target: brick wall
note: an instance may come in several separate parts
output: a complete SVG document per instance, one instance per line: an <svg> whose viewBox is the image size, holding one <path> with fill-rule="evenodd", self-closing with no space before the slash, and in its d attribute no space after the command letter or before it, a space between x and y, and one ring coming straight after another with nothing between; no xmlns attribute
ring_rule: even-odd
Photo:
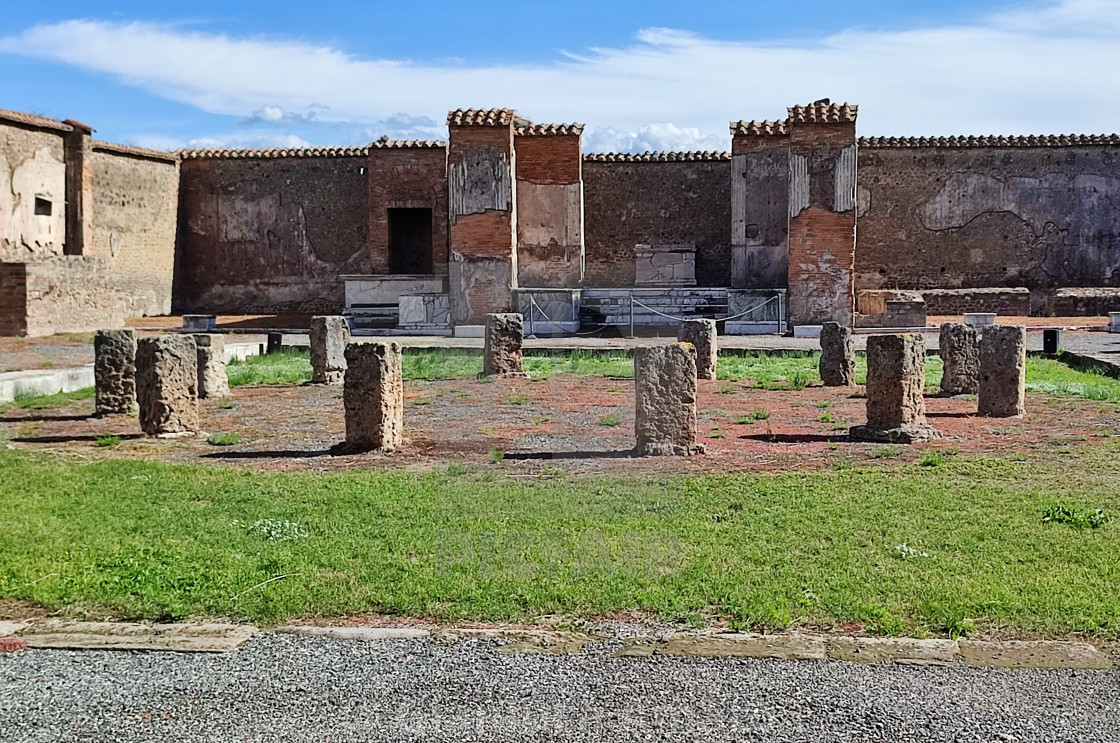
<svg viewBox="0 0 1120 743"><path fill-rule="evenodd" d="M340 274L370 273L367 152L338 155L298 154L258 157L220 155L188 157L182 162L180 184L179 247L174 294L176 310L223 313L340 312L344 306L344 289Z"/></svg>
<svg viewBox="0 0 1120 743"><path fill-rule="evenodd" d="M839 123L793 123L790 128L790 149L789 302L789 318L793 324L817 324L828 320L850 326L854 315L854 266L856 213L854 201L855 191L855 122Z"/></svg>
<svg viewBox="0 0 1120 743"><path fill-rule="evenodd" d="M514 221L513 120L503 125L449 126L448 164L450 231L449 284L453 323L458 324L482 324L487 313L507 311L511 305L511 290L516 280L516 263Z"/></svg>
<svg viewBox="0 0 1120 743"><path fill-rule="evenodd" d="M1120 145L1077 146L1041 143L1037 146L947 146L934 139L924 146L883 146L881 139L863 142L859 152L859 227L856 260L857 283L860 288L938 288L1027 287L1035 296L1035 311L1045 306L1045 296L1058 287L1120 286L1120 187Z"/></svg>
<svg viewBox="0 0 1120 743"><path fill-rule="evenodd" d="M27 326L26 263L6 263L0 262L0 336L26 336Z"/></svg>
<svg viewBox="0 0 1120 743"><path fill-rule="evenodd" d="M369 152L369 212L370 268L372 273L390 273L388 208L431 208L433 215L432 235L433 253L433 273L447 274L448 246L448 219L447 151L445 146L433 147L374 147Z"/></svg>
<svg viewBox="0 0 1120 743"><path fill-rule="evenodd" d="M635 285L635 244L691 244L696 246L696 279L699 286L729 286L731 271L731 195L730 186L731 162L727 156L700 159L660 161L585 159L583 165L586 257L585 286L624 287Z"/></svg>
<svg viewBox="0 0 1120 743"><path fill-rule="evenodd" d="M84 254L101 258L105 261L112 286L128 300L127 316L164 315L171 312L178 205L179 173L178 161L169 157L94 141L92 149L92 208L90 232L87 236Z"/></svg>
<svg viewBox="0 0 1120 743"><path fill-rule="evenodd" d="M580 136L577 132L565 134L536 134L516 136L517 261L519 286L541 288L576 288L582 285L584 265L583 219Z"/></svg>

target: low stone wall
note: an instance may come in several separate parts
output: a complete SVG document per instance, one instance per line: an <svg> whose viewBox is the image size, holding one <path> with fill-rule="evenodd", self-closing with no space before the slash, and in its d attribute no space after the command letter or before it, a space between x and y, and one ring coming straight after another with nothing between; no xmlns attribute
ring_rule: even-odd
<svg viewBox="0 0 1120 743"><path fill-rule="evenodd" d="M1099 287L1095 288L1072 288L1058 289L1048 298L1047 315L1057 317L1075 316L1080 317L1106 316L1111 312L1120 311L1120 288Z"/></svg>
<svg viewBox="0 0 1120 743"><path fill-rule="evenodd" d="M102 259L85 256L68 256L32 262L0 264L0 335L47 336L62 332L85 332L123 327L129 306L128 298L114 288L113 281Z"/></svg>
<svg viewBox="0 0 1120 743"><path fill-rule="evenodd" d="M676 328L681 319L726 317L728 306L728 289L714 288L609 289L596 288L583 290L580 311L580 322L586 326L611 325L628 326L631 320L631 296L635 300L633 308L633 319L635 326L647 327L660 326Z"/></svg>
<svg viewBox="0 0 1120 743"><path fill-rule="evenodd" d="M932 316L959 315L969 312L993 312L1003 316L1029 316L1031 312L1031 300L1030 291L1023 287L1010 288L993 287L989 288L949 289L921 290L921 295L925 300L927 307L927 314Z"/></svg>

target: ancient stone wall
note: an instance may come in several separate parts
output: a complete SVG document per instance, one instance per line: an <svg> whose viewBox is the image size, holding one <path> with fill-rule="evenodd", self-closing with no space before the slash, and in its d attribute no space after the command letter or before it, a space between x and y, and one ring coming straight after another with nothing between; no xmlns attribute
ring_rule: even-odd
<svg viewBox="0 0 1120 743"><path fill-rule="evenodd" d="M41 125L34 122L40 117L27 117L28 124L6 119L0 111L0 261L23 261L62 255L66 236L66 174L64 148L64 135L70 128L43 118Z"/></svg>
<svg viewBox="0 0 1120 743"><path fill-rule="evenodd" d="M483 324L486 313L507 311L511 305L511 290L516 281L514 155L514 113L505 109L454 111L448 118L449 131L448 166L450 238L449 285L453 321L457 324Z"/></svg>
<svg viewBox="0 0 1120 743"><path fill-rule="evenodd" d="M546 126L535 125L520 129L515 139L516 169L518 286L537 288L579 288L582 283L584 267L582 161L580 147L581 127L576 125Z"/></svg>
<svg viewBox="0 0 1120 743"><path fill-rule="evenodd" d="M101 258L106 262L111 284L128 302L126 312L129 317L169 314L171 310L178 206L179 173L178 162L174 156L95 141L92 146L92 202L91 229L86 238L83 254Z"/></svg>
<svg viewBox="0 0 1120 743"><path fill-rule="evenodd" d="M737 122L732 128L732 167L731 180L732 202L732 287L757 289L784 288L788 286L789 192L790 170L790 152L787 121Z"/></svg>
<svg viewBox="0 0 1120 743"><path fill-rule="evenodd" d="M795 324L813 324L829 321L852 325L855 304L853 271L856 227L856 170L855 107L819 102L808 106L796 106L789 109L790 170L789 193L789 320Z"/></svg>
<svg viewBox="0 0 1120 743"><path fill-rule="evenodd" d="M390 273L391 268L388 208L426 208L432 210L432 273L446 274L448 254L448 218L447 148L444 142L413 141L397 142L376 142L369 150L369 251L370 271L375 274Z"/></svg>
<svg viewBox="0 0 1120 743"><path fill-rule="evenodd" d="M583 164L586 259L585 285L593 287L627 287L635 284L635 245L694 245L696 249L695 277L697 286L729 287L731 271L731 162L729 153L661 153L653 155L587 155Z"/></svg>
<svg viewBox="0 0 1120 743"><path fill-rule="evenodd" d="M1059 286L1120 286L1120 189L1120 138L1107 137L1092 145L1090 138L1008 138L907 140L861 139L859 153L859 226L856 259L857 284L861 288L915 288L1027 287L1032 291L1035 312L1042 309L1047 293Z"/></svg>
<svg viewBox="0 0 1120 743"><path fill-rule="evenodd" d="M367 152L357 148L341 150L246 151L185 152L181 168L179 230L180 249L173 301L177 311L222 313L317 312L340 312L344 307L342 274L370 273Z"/></svg>

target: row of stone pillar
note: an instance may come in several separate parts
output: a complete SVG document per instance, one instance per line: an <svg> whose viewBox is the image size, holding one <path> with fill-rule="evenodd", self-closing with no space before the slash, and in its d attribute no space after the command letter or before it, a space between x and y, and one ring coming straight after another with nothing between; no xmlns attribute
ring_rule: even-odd
<svg viewBox="0 0 1120 743"><path fill-rule="evenodd" d="M941 326L938 349L944 366L940 389L946 395L978 394L978 415L996 417L1015 417L1025 414L1025 381L1026 335L1023 326L991 326L978 333L974 327L960 323L946 323ZM925 354L924 339L919 334L871 335L867 343L867 424L853 427L849 432L854 439L906 443L934 437L938 434L926 421L924 396L925 380L924 368ZM851 329L834 323L825 323L821 335L820 375L826 386L854 386L854 357Z"/></svg>
<svg viewBox="0 0 1120 743"><path fill-rule="evenodd" d="M135 330L99 331L95 336L95 409L97 415L109 415L138 413L141 430L148 435L165 435L194 432L199 429L198 399L229 396L224 343L221 336L204 334L194 335L169 335L137 339Z"/></svg>

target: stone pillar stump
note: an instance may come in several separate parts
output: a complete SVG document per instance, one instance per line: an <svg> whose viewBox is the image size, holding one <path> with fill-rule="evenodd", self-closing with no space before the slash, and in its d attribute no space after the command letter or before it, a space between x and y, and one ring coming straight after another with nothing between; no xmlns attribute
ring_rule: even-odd
<svg viewBox="0 0 1120 743"><path fill-rule="evenodd" d="M678 341L691 344L695 349L696 353L697 379L715 379L718 359L718 346L716 322L710 319L689 319L681 322L678 332Z"/></svg>
<svg viewBox="0 0 1120 743"><path fill-rule="evenodd" d="M198 376L198 395L200 399L214 399L228 397L230 393L226 365L224 339L221 335L203 334L194 334L197 350Z"/></svg>
<svg viewBox="0 0 1120 743"><path fill-rule="evenodd" d="M866 405L868 421L866 425L852 427L849 434L855 439L895 443L908 443L938 437L937 432L926 422L924 394L924 339L918 334L873 335L867 341L867 364Z"/></svg>
<svg viewBox="0 0 1120 743"><path fill-rule="evenodd" d="M634 348L636 410L636 455L643 456L687 455L704 452L704 446L696 443L697 415L697 389L696 351L689 343L678 343L661 346Z"/></svg>
<svg viewBox="0 0 1120 743"><path fill-rule="evenodd" d="M136 387L141 430L148 435L164 435L193 433L199 430L197 349L195 339L189 335L151 337L138 340L136 358Z"/></svg>
<svg viewBox="0 0 1120 743"><path fill-rule="evenodd" d="M343 394L346 436L343 450L352 452L373 451L391 451L401 446L403 439L403 389L401 344L394 342L351 344L345 348L346 369Z"/></svg>
<svg viewBox="0 0 1120 743"><path fill-rule="evenodd" d="M1025 414L1025 387L1026 337L1025 326L994 325L984 329L980 342L978 400L978 414L983 416L1000 417L1017 417Z"/></svg>
<svg viewBox="0 0 1120 743"><path fill-rule="evenodd" d="M315 316L311 318L309 335L312 370L312 383L318 384L339 385L343 384L347 364L345 355L350 339L349 326L344 316Z"/></svg>
<svg viewBox="0 0 1120 743"><path fill-rule="evenodd" d="M940 387L941 392L948 395L977 394L979 382L980 337L975 327L964 323L949 322L941 324L939 339L939 351L944 367Z"/></svg>
<svg viewBox="0 0 1120 743"><path fill-rule="evenodd" d="M516 313L492 313L486 315L484 350L484 365L483 376L527 376L522 369L523 315Z"/></svg>
<svg viewBox="0 0 1120 743"><path fill-rule="evenodd" d="M94 339L95 361L95 407L97 415L129 414L136 409L136 355L137 343L135 331L130 329L97 331Z"/></svg>
<svg viewBox="0 0 1120 743"><path fill-rule="evenodd" d="M836 386L840 387L853 386L855 382L854 348L851 329L836 322L825 322L822 326L820 337L821 353L819 364L819 373L825 386Z"/></svg>

